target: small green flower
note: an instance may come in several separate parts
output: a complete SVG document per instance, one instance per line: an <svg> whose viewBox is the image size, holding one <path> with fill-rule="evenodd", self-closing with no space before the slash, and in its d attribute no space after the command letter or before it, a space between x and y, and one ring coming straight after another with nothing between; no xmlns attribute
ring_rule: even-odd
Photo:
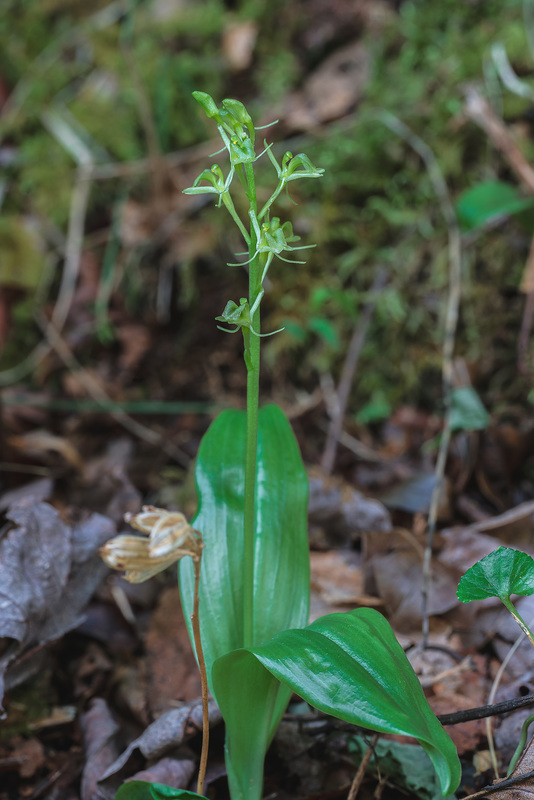
<svg viewBox="0 0 534 800"><path fill-rule="evenodd" d="M225 195L228 191L235 172L233 165L225 182L223 173L220 167L216 163L209 169L205 169L195 180L192 187L183 190L184 194L192 195L212 193L218 195L219 199L216 206L220 207ZM211 186L201 186L197 185L202 181L207 181Z"/></svg>
<svg viewBox="0 0 534 800"><path fill-rule="evenodd" d="M303 178L316 178L320 177L324 174L325 170L321 168L316 168L304 153L300 153L295 156L289 151L286 152L282 160L282 167L280 168L273 154L268 149L268 155L276 170L279 178L284 184L292 180Z"/></svg>
<svg viewBox="0 0 534 800"><path fill-rule="evenodd" d="M276 170L279 181L275 190L258 215L258 219L261 220L282 190L287 187L288 182L302 178L320 178L324 173L324 169L316 168L304 153L300 153L295 156L289 151L284 154L281 167L268 147L267 153Z"/></svg>

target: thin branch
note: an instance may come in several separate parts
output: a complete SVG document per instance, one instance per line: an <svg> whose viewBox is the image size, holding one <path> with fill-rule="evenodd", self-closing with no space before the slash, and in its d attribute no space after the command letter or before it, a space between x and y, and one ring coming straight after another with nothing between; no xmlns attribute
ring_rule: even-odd
<svg viewBox="0 0 534 800"><path fill-rule="evenodd" d="M494 145L502 154L519 179L530 193L534 195L534 170L518 147L505 123L495 112L490 105L475 88L471 87L466 91L465 109L468 116L483 130Z"/></svg>
<svg viewBox="0 0 534 800"><path fill-rule="evenodd" d="M438 715L438 718L442 725L452 725L474 720L482 719L510 712L523 707L534 705L534 693L520 698L514 698L510 700L455 712L448 714Z"/></svg>
<svg viewBox="0 0 534 800"><path fill-rule="evenodd" d="M72 191L67 238L66 242L64 266L61 284L51 320L56 330L61 331L68 315L78 276L81 259L81 254L83 243L86 213L92 180L92 164L80 164L77 170L75 183Z"/></svg>
<svg viewBox="0 0 534 800"><path fill-rule="evenodd" d="M485 787L481 790L464 798L464 800L473 800L476 798L481 798L493 793L500 792L506 789L515 787L519 784L534 777L534 770L532 770L523 774L501 780L496 783ZM512 792L509 797L513 797Z"/></svg>
<svg viewBox="0 0 534 800"><path fill-rule="evenodd" d="M352 385L357 368L361 352L376 305L376 297L372 297L364 306L361 316L353 333L344 363L338 388L336 402L332 404L332 416L328 431L326 443L321 462L322 469L327 474L331 473L334 466L338 445L342 432L344 418ZM376 274L370 291L372 296L384 287L387 279L387 273L382 267Z"/></svg>
<svg viewBox="0 0 534 800"><path fill-rule="evenodd" d="M449 285L444 334L442 371L443 381L444 423L438 456L435 469L436 482L432 495L428 521L427 539L423 564L422 617L423 649L428 644L429 626L429 598L432 578L431 561L433 541L436 527L439 504L442 491L446 460L450 439L450 417L452 397L453 357L461 294L462 248L461 237L456 217L447 186L437 160L429 146L400 120L387 112L382 112L378 117L383 123L408 143L422 158L436 194L448 229L449 273Z"/></svg>

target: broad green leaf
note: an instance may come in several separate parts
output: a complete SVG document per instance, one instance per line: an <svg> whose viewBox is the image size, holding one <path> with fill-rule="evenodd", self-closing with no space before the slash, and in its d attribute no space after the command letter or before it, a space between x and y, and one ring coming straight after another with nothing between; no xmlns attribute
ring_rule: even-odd
<svg viewBox="0 0 534 800"><path fill-rule="evenodd" d="M318 620L305 629L287 630L276 635L265 645L229 653L214 664L213 680L216 691L223 699L221 710L224 718L239 703L247 679L260 686L260 672L254 665L255 660L274 676L316 708L344 720L379 732L401 734L416 738L431 758L445 796L455 790L460 780L460 766L455 747L430 708L417 677L385 618L373 609L358 609L351 612L329 615ZM229 761L246 758L237 750L229 753ZM246 737L238 743L241 748L246 747ZM253 686L245 690L252 695ZM229 739L229 747L233 748L234 742Z"/></svg>
<svg viewBox="0 0 534 800"><path fill-rule="evenodd" d="M180 800L197 800L205 797L196 793L185 790L176 789L163 784L141 781L131 781L122 785L117 792L115 796L115 800L161 800L165 799Z"/></svg>
<svg viewBox="0 0 534 800"><path fill-rule="evenodd" d="M251 800L254 795L250 793L252 784L261 787L264 754L289 700L290 692L261 668L261 680L247 684L247 677L234 672L228 685L224 681L216 686L211 677L213 663L218 658L243 646L243 505L246 416L244 412L226 410L216 419L202 440L197 461L196 478L200 505L192 525L202 532L205 545L202 560L200 595L200 615L201 634L211 689L221 708L225 720L227 741L239 741L244 737L249 743L239 777L247 786L246 800ZM254 643L261 644L280 631L306 625L309 609L309 561L307 531L308 481L296 440L287 420L279 408L272 404L260 410L259 418L254 567ZM188 621L192 609L193 595L193 574L185 558L180 564L180 582L184 612ZM238 688L237 702L233 691Z"/></svg>
<svg viewBox="0 0 534 800"><path fill-rule="evenodd" d="M451 418L450 420L451 430L456 431L484 430L488 426L489 420L489 416L478 395L472 387L466 386L453 388L451 400Z"/></svg>
<svg viewBox="0 0 534 800"><path fill-rule="evenodd" d="M462 193L456 204L456 208L461 227L465 231L471 231L483 225L492 218L502 215L508 216L517 214L533 207L534 201L530 198L524 198L513 185L499 181L487 181L476 185Z"/></svg>
<svg viewBox="0 0 534 800"><path fill-rule="evenodd" d="M257 508L254 561L254 611L253 642L260 645L285 628L303 626L307 623L309 604L309 563L307 529L308 481L295 437L283 412L273 404L260 410L259 419L256 503ZM199 510L191 524L202 533L205 546L203 551L200 593L200 626L208 674L215 659L228 652L243 646L243 507L246 412L230 410L220 414L212 424L200 445L195 474L199 499ZM189 623L193 600L193 570L189 559L183 559L179 566L180 582L184 613Z"/></svg>
<svg viewBox="0 0 534 800"><path fill-rule="evenodd" d="M513 594L524 596L534 594L534 559L525 552L502 546L473 565L461 578L457 592L458 599L462 602L468 602L493 597L497 597L505 601Z"/></svg>

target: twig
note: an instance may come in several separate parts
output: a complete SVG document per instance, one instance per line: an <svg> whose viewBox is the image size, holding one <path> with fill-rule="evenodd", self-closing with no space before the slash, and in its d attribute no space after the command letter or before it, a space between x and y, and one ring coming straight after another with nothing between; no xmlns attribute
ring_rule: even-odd
<svg viewBox="0 0 534 800"><path fill-rule="evenodd" d="M520 698L513 698L506 701L439 715L436 716L442 725L453 725L486 718L511 712L524 707L534 705L534 693ZM315 727L319 725L321 731L330 728L346 731L365 730L358 726L335 719L325 714L316 713L293 715L287 714L283 717L286 721L298 724L308 723Z"/></svg>
<svg viewBox="0 0 534 800"><path fill-rule="evenodd" d="M321 462L322 469L327 474L331 473L334 466L338 444L342 432L343 422L352 385L357 368L361 352L376 305L376 298L372 296L379 291L386 284L387 274L384 268L380 268L375 277L371 289L371 297L364 307L357 326L354 330L344 363L337 393L337 402L333 404L333 411L328 431L327 439Z"/></svg>
<svg viewBox="0 0 534 800"><path fill-rule="evenodd" d="M65 258L62 279L51 321L56 329L61 331L68 315L78 276L83 242L86 212L92 180L92 164L80 164L77 169L75 182L72 193L69 217L69 222L65 252Z"/></svg>
<svg viewBox="0 0 534 800"><path fill-rule="evenodd" d="M488 698L488 702L492 703L505 670L510 661L523 640L525 635L522 631L504 658L495 676ZM491 725L491 720L487 718L486 725L486 734L488 742L488 747L492 764L495 776L497 779L499 775L498 765L494 742L493 731Z"/></svg>
<svg viewBox="0 0 534 800"><path fill-rule="evenodd" d="M201 640L199 618L199 594L201 555L197 557L193 558L195 575L194 604L193 611L191 618L195 648L197 656L201 681L202 704L203 718L202 744L197 787L197 793L203 795L209 745L209 720L208 697L208 688L206 668Z"/></svg>
<svg viewBox="0 0 534 800"><path fill-rule="evenodd" d="M169 441L162 435L132 418L124 412L119 403L115 403L98 383L80 364L54 325L41 317L38 321L50 345L54 349L61 360L71 371L75 379L83 386L93 399L106 405L106 409L112 418L137 437L163 450L180 465L189 466L189 459L186 454Z"/></svg>
<svg viewBox="0 0 534 800"><path fill-rule="evenodd" d="M517 698L502 702L464 710L448 714L438 715L438 718L442 725L452 725L474 720L486 718L510 712L520 708L526 707L534 704L534 693L523 697Z"/></svg>
<svg viewBox="0 0 534 800"><path fill-rule="evenodd" d="M378 739L378 734L374 734L373 738L364 755L361 761L353 781L351 785L347 800L355 800L372 756Z"/></svg>
<svg viewBox="0 0 534 800"><path fill-rule="evenodd" d="M61 282L52 315L52 323L60 333L68 315L78 276L82 249L86 213L92 178L92 164L80 164L77 169L75 182L71 195L68 231L65 247L64 265ZM6 386L14 384L35 370L36 366L47 356L51 349L49 342L40 342L31 353L14 367L0 373L0 386Z"/></svg>
<svg viewBox="0 0 534 800"><path fill-rule="evenodd" d="M467 114L487 135L494 145L502 154L516 174L519 179L531 194L534 194L534 169L528 162L519 148L514 141L505 123L497 115L490 105L473 86L466 91L465 108Z"/></svg>
<svg viewBox="0 0 534 800"><path fill-rule="evenodd" d="M446 460L451 435L450 420L452 393L453 356L461 293L462 243L455 213L444 178L437 161L430 147L401 121L388 112L383 112L378 116L382 122L406 141L422 158L436 194L448 229L449 273L449 287L444 334L442 371L443 381L444 425L435 469L436 483L432 495L429 512L427 538L423 564L422 609L422 619L423 649L428 644L429 626L429 598L432 576L431 563L432 549L444 476Z"/></svg>

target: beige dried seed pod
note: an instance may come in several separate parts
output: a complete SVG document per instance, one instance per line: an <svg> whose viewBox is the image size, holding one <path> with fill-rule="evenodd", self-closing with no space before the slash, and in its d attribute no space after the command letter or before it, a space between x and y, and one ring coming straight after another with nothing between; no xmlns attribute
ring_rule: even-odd
<svg viewBox="0 0 534 800"><path fill-rule="evenodd" d="M179 512L171 512L146 505L138 515L125 515L126 521L139 531L148 535L148 538L126 534L122 534L107 542L100 550L100 555L109 567L126 572L123 577L130 582L135 583L144 581L186 556L199 559L203 545L201 535L187 521L184 515Z"/></svg>

